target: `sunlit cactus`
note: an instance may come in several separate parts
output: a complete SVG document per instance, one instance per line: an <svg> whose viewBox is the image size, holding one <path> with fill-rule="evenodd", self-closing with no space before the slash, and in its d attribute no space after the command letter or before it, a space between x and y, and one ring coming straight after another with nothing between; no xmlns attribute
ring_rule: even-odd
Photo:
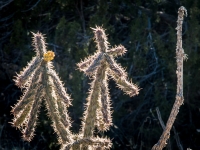
<svg viewBox="0 0 200 150"><path fill-rule="evenodd" d="M83 116L82 127L78 134L72 134L69 128L72 125L66 108L71 104L71 100L58 76L55 71L51 62L54 58L55 54L51 51L46 51L45 40L41 33L33 33L33 44L36 54L36 55L23 71L19 73L14 81L17 86L23 89L23 95L18 102L12 109L12 113L14 117L12 124L23 132L23 139L28 141L32 140L37 122L37 116L42 100L44 100L48 111L48 114L52 121L53 128L58 136L58 140L61 145L61 149L65 150L70 149L76 150L85 149L111 149L112 144L110 139L106 138L95 137L93 131L94 133L95 125L99 131L105 131L109 129L112 124L111 109L111 103L108 86L108 76L114 79L119 88L123 90L127 95L132 96L139 94L139 88L127 80L127 75L124 69L120 65L115 62L114 57L122 55L126 52L126 49L121 45L115 48L109 49L109 43L107 42L107 38L104 31L100 26L93 29L98 50L94 55L78 64L79 69L88 75L92 77L93 81L92 81L86 105L86 109Z"/></svg>
<svg viewBox="0 0 200 150"><path fill-rule="evenodd" d="M86 109L83 116L81 134L85 138L89 138L93 137L93 133L96 126L99 131L107 131L112 124L111 109L111 103L108 86L108 75L115 81L119 88L123 90L127 95L132 96L139 94L139 89L137 85L133 84L127 80L127 75L124 69L120 65L115 62L114 57L120 56L124 54L126 50L122 45L109 49L109 44L107 40L107 37L104 30L100 26L93 29L95 37L94 38L98 48L95 54L89 57L83 61L77 64L79 69L87 75L91 76L93 80L91 83L91 85L86 105Z"/></svg>
<svg viewBox="0 0 200 150"><path fill-rule="evenodd" d="M44 100L47 108L49 117L51 118L52 124L54 130L58 136L58 140L60 144L71 143L71 133L68 128L71 126L71 122L67 112L67 107L71 104L71 100L69 96L66 92L63 84L54 70L53 65L50 61L54 59L54 52L50 51L46 51L45 40L41 33L33 33L33 44L36 55L26 67L17 76L15 80L15 84L19 87L23 89L23 95L18 102L12 109L12 113L14 117L12 124L16 127L20 129L23 135L23 139L27 141L31 141L34 135L35 128L37 124L37 117L38 113L42 100Z"/></svg>

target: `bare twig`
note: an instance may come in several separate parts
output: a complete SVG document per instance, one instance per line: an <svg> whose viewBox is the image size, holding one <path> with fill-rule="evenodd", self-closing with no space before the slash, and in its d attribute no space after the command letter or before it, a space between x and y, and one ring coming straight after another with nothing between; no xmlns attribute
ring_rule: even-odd
<svg viewBox="0 0 200 150"><path fill-rule="evenodd" d="M176 142L179 149L179 150L183 150L183 148L180 142L180 139L177 132L176 131L175 127L173 125L173 129L175 136Z"/></svg>
<svg viewBox="0 0 200 150"><path fill-rule="evenodd" d="M165 125L162 119L159 109L159 107L156 107L156 110L159 121L164 131L165 128ZM171 150L171 144L170 139L168 139L168 143L167 146L168 150Z"/></svg>
<svg viewBox="0 0 200 150"><path fill-rule="evenodd" d="M162 119L159 109L159 107L156 107L156 110L159 121L164 131L165 128L165 125Z"/></svg>
<svg viewBox="0 0 200 150"><path fill-rule="evenodd" d="M161 136L158 142L158 143L153 146L152 150L161 150L165 147L167 139L170 137L170 131L174 122L179 111L180 106L182 105L184 100L183 93L183 61L186 56L182 47L182 27L184 15L187 15L187 10L182 6L181 6L178 11L178 15L177 26L176 31L177 29L177 37L176 54L177 68L176 72L177 76L177 90L176 99L171 112L169 118L167 122L166 127Z"/></svg>
<svg viewBox="0 0 200 150"><path fill-rule="evenodd" d="M156 14L157 15L161 18L166 22L171 23L169 24L174 24L176 20L175 21L175 17L173 17L173 16L162 11L157 11ZM151 9L146 8L142 6L136 6L136 8L137 8L145 13L150 16L154 13L153 12Z"/></svg>
<svg viewBox="0 0 200 150"><path fill-rule="evenodd" d="M83 2L84 1L80 0L80 11L77 5L79 4L75 5L75 6L77 10L78 14L79 13L82 25L83 34L84 38L86 35L85 22L83 10Z"/></svg>
<svg viewBox="0 0 200 150"><path fill-rule="evenodd" d="M0 10L12 2L14 0L10 0L6 2L0 2L0 6L1 4L0 9Z"/></svg>
<svg viewBox="0 0 200 150"><path fill-rule="evenodd" d="M33 8L37 6L40 1L40 0L37 1L37 2L28 9L27 10L23 10L20 12L26 12L33 9Z"/></svg>

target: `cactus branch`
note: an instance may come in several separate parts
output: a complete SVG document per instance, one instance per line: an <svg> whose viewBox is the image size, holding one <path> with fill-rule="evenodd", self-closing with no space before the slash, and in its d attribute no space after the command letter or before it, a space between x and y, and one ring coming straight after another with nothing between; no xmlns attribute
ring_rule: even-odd
<svg viewBox="0 0 200 150"><path fill-rule="evenodd" d="M17 86L22 88L25 87L25 86L28 82L32 75L33 77L35 73L41 64L42 61L43 60L37 57L34 57L30 63L28 63L27 67L23 69L24 70L20 73L22 74L17 74L17 76L15 80L14 78L15 83Z"/></svg>
<svg viewBox="0 0 200 150"><path fill-rule="evenodd" d="M103 59L103 55L101 52L97 57L96 59L95 57L95 59L89 67L88 65L88 67L85 71L85 72L87 75L91 75L94 74L94 73L101 64L101 63Z"/></svg>
<svg viewBox="0 0 200 150"><path fill-rule="evenodd" d="M78 68L82 71L86 71L84 70L87 69L90 64L92 63L95 58L99 56L99 52L95 53L94 55L90 56L83 61L82 61L79 63L77 63Z"/></svg>
<svg viewBox="0 0 200 150"><path fill-rule="evenodd" d="M105 71L103 70L102 72L104 73L104 77L102 81L100 82L102 83L101 86L101 104L102 120L103 120L102 123L97 123L98 129L99 130L101 131L108 130L111 125L112 125L111 108L111 101L110 99L108 86L107 79L108 81L106 74L107 74L107 70L105 67Z"/></svg>
<svg viewBox="0 0 200 150"><path fill-rule="evenodd" d="M23 139L27 141L31 141L34 135L35 128L37 119L38 110L40 107L42 100L43 99L39 96L43 95L42 87L40 88L39 88L35 98L35 100L32 107L30 108L32 108L30 114L30 118L29 116L28 121L25 128L23 132Z"/></svg>
<svg viewBox="0 0 200 150"><path fill-rule="evenodd" d="M71 147L76 147L74 146L80 147L80 145L90 145L95 149L99 149L97 148L104 149L110 149L112 144L111 145L111 141L109 139L105 138L84 138L76 141L72 144L68 144L65 148L65 150L70 150Z"/></svg>
<svg viewBox="0 0 200 150"><path fill-rule="evenodd" d="M46 48L45 39L44 35L43 35L40 33L39 32L35 33L31 32L33 35L32 45L33 45L35 51L37 56L39 57L43 57L43 56L46 52Z"/></svg>
<svg viewBox="0 0 200 150"><path fill-rule="evenodd" d="M49 74L52 78L54 83L55 88L54 88L56 91L58 97L64 101L67 106L71 105L71 100L69 96L65 91L63 83L61 81L55 71L51 69L51 70L48 71L48 76Z"/></svg>
<svg viewBox="0 0 200 150"><path fill-rule="evenodd" d="M32 84L33 81L37 83L41 81L41 77L40 79L41 74L39 69L37 69L35 73L32 77L32 80L29 81L23 96L22 96L17 104L13 107L11 111L14 115L18 114L18 112L22 110L27 104L34 100L34 98L32 97L34 97L39 86L40 85L34 84ZM36 74L40 74L38 76L34 75Z"/></svg>
<svg viewBox="0 0 200 150"><path fill-rule="evenodd" d="M100 101L100 81L99 83L98 78L94 78L93 82L91 83L91 87L88 98L87 97L86 110L84 113L84 122L82 122L82 130L84 137L91 137L93 134L94 128L95 126L96 112L99 107ZM98 75L101 73L98 71L95 73Z"/></svg>
<svg viewBox="0 0 200 150"><path fill-rule="evenodd" d="M118 46L117 46L111 49L107 52L108 55L112 55L113 57L120 56L124 55L126 52L127 51L124 46L120 45Z"/></svg>
<svg viewBox="0 0 200 150"><path fill-rule="evenodd" d="M52 121L52 125L59 138L59 143L61 144L65 144L66 142L70 142L70 132L67 131L65 127L62 123L61 121L61 117L58 110L58 106L56 102L57 100L57 98L54 90L53 89L53 83L51 79L46 78L46 76L44 76L44 80L48 80L48 83L46 84L47 88L45 89L46 95L46 106L48 110L49 117L50 117Z"/></svg>
<svg viewBox="0 0 200 150"><path fill-rule="evenodd" d="M13 120L12 125L18 128L22 128L20 127L23 126L24 122L26 121L27 117L30 112L32 104L33 103L28 103L30 104L26 105L24 109L17 115L15 115L15 118Z"/></svg>
<svg viewBox="0 0 200 150"><path fill-rule="evenodd" d="M139 90L140 90L137 85L130 82L125 78L118 78L118 74L113 73L113 71L109 71L111 72L110 74L113 79L116 83L119 88L125 92L125 94L129 95L131 97L139 94Z"/></svg>

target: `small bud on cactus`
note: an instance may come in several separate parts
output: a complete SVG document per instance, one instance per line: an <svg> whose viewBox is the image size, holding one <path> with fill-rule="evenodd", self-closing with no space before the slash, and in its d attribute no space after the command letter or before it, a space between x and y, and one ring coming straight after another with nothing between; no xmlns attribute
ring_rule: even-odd
<svg viewBox="0 0 200 150"><path fill-rule="evenodd" d="M50 51L46 51L48 52L43 55L44 60L48 62L49 61L53 60L55 56L54 52Z"/></svg>

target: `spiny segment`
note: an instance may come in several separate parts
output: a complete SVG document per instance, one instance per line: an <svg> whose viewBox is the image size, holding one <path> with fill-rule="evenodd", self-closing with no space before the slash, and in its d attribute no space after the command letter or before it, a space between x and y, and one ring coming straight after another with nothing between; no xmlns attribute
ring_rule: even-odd
<svg viewBox="0 0 200 150"><path fill-rule="evenodd" d="M107 52L109 46L109 42L107 41L107 37L105 33L105 30L103 28L96 26L96 28L91 28L93 31L95 36L94 37L96 44L97 42L97 47L100 52Z"/></svg>
<svg viewBox="0 0 200 150"><path fill-rule="evenodd" d="M57 74L52 68L51 66L53 65L49 64L48 65L49 69L50 68L47 73L48 73L49 76L51 76L54 84L55 90L56 94L59 98L60 99L67 105L67 107L71 105L71 100L70 96L66 93L64 86L64 85L60 79Z"/></svg>
<svg viewBox="0 0 200 150"><path fill-rule="evenodd" d="M14 80L16 86L20 87L18 88L23 88L27 86L30 83L28 83L35 74L35 73L40 66L42 61L42 59L37 57L33 57L33 58L29 64L28 62L28 64L24 69L23 67L23 71L21 71L19 75L18 73Z"/></svg>
<svg viewBox="0 0 200 150"><path fill-rule="evenodd" d="M37 56L42 57L43 57L43 56L46 52L46 45L44 35L39 32L35 33L31 32L33 35L33 40L32 44L37 55Z"/></svg>
<svg viewBox="0 0 200 150"><path fill-rule="evenodd" d="M86 106L86 110L84 112L82 126L82 132L85 138L86 137L91 137L93 134L94 129L96 120L96 112L99 107L100 103L100 83L97 78L95 78L92 83L91 87L87 100ZM97 73L98 75L98 72Z"/></svg>
<svg viewBox="0 0 200 150"><path fill-rule="evenodd" d="M30 114L30 118L29 116L25 129L23 131L23 139L30 142L34 136L35 127L37 124L38 115L39 111L38 111L40 107L42 100L40 97L42 97L40 96L44 94L41 92L42 88L41 87L36 95L36 99L38 99L34 101Z"/></svg>
<svg viewBox="0 0 200 150"><path fill-rule="evenodd" d="M120 45L118 46L116 46L108 51L107 53L108 55L112 55L113 57L120 56L124 55L127 51L124 46Z"/></svg>
<svg viewBox="0 0 200 150"><path fill-rule="evenodd" d="M75 146L80 147L81 144L82 146L83 147L89 145L93 148L91 149L101 149L105 150L106 149L110 149L112 145L111 141L109 140L111 139L106 138L102 138L96 137L98 138L93 138L87 137L89 138L84 138L76 140L74 143L69 143L68 145L64 146L65 147L61 150L70 150L70 148L75 147Z"/></svg>
<svg viewBox="0 0 200 150"><path fill-rule="evenodd" d="M88 67L93 61L95 59L97 59L95 58L99 56L99 52L98 52L93 55L89 56L89 57L84 59L84 61L82 61L79 63L77 63L77 65L80 71L86 72L85 71Z"/></svg>

